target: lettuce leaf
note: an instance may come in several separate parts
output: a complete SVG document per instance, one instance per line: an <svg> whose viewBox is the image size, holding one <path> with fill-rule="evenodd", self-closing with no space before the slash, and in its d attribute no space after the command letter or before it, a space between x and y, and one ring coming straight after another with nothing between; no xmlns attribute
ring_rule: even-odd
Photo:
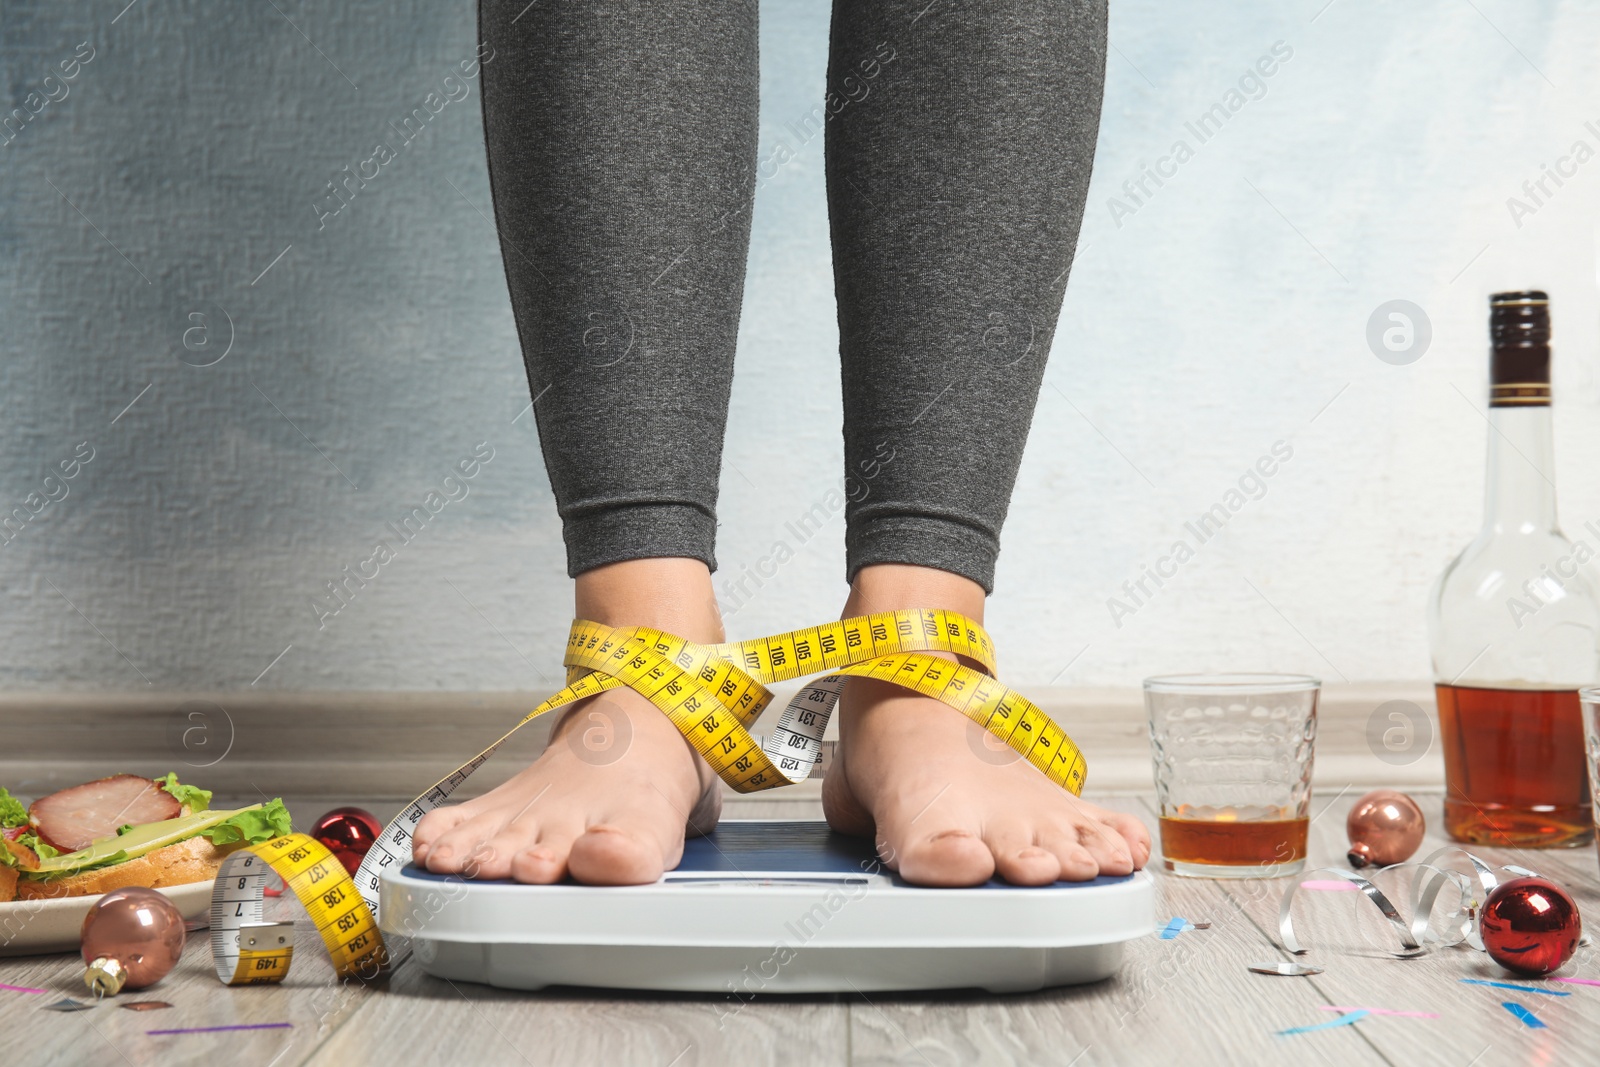
<svg viewBox="0 0 1600 1067"><path fill-rule="evenodd" d="M36 833L25 833L16 838L19 843L33 850L41 860L47 859L61 855L60 851L51 845L40 841Z"/></svg>
<svg viewBox="0 0 1600 1067"><path fill-rule="evenodd" d="M176 772L168 772L164 779L155 779L159 785L182 804L188 804L191 815L208 809L213 795L212 791L178 783Z"/></svg>
<svg viewBox="0 0 1600 1067"><path fill-rule="evenodd" d="M7 828L12 828L28 824L28 816L26 808L21 802L12 797L6 789L0 787L0 827Z"/></svg>
<svg viewBox="0 0 1600 1067"><path fill-rule="evenodd" d="M280 798L275 798L258 807L245 810L227 820L201 831L214 845L220 846L241 842L249 844L260 843L291 832L292 818Z"/></svg>

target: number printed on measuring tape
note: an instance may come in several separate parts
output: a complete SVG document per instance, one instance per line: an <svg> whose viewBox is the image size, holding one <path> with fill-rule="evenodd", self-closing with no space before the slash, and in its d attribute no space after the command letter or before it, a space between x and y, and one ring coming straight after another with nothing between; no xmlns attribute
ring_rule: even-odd
<svg viewBox="0 0 1600 1067"><path fill-rule="evenodd" d="M341 977L381 969L393 961L377 927L382 872L410 863L412 834L426 813L440 806L518 729L542 715L620 686L633 689L659 708L731 789L745 793L791 785L808 778L821 757L824 733L847 679L862 676L890 682L946 704L999 738L1047 777L1075 795L1083 790L1087 768L1079 748L1041 708L997 680L992 639L978 623L951 611L917 609L860 616L759 639L706 646L645 627L611 627L580 619L571 624L564 661L568 684L536 707L493 743L412 801L387 825L366 855L353 880L320 843L297 833L237 852L226 860L213 892L212 937L218 975L230 984L283 979L291 953L276 952L271 931L260 930L265 872L276 870L312 917ZM748 731L773 698L766 685L819 674L791 698L771 733L760 741ZM981 665L981 671L930 653L951 653ZM240 933L260 944L240 947Z"/></svg>

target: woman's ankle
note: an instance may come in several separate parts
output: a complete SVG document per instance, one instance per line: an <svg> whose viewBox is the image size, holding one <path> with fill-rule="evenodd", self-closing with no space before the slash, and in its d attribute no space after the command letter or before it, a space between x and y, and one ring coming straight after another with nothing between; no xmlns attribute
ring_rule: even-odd
<svg viewBox="0 0 1600 1067"><path fill-rule="evenodd" d="M576 577L574 591L576 616L608 626L642 626L662 630L697 643L714 644L726 640L708 566L698 559L679 557L653 557L618 562L589 570Z"/></svg>
<svg viewBox="0 0 1600 1067"><path fill-rule="evenodd" d="M716 644L724 640L723 627L711 583L709 568L700 560L681 557L652 557L618 562L583 572L575 580L574 605L577 617L612 627L639 626L658 629L700 644ZM715 826L720 808L720 783L712 769L694 751L686 739L678 738L692 760L700 785L700 797L686 817L690 833L701 833ZM653 718L658 712L624 691L609 698L620 705L610 712L630 719L641 714ZM582 714L558 722L552 735L581 725ZM665 743L667 738L652 730L650 735Z"/></svg>
<svg viewBox="0 0 1600 1067"><path fill-rule="evenodd" d="M914 608L941 609L957 612L982 624L986 593L979 584L961 575L936 568L896 563L867 565L857 571L843 613L843 617Z"/></svg>

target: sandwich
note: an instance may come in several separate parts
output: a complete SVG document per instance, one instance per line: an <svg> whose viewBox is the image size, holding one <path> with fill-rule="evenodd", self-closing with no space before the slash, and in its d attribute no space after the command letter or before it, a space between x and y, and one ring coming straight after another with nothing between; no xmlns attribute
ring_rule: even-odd
<svg viewBox="0 0 1600 1067"><path fill-rule="evenodd" d="M157 779L122 773L52 793L25 806L0 787L0 903L94 895L129 886L159 888L212 880L229 852L291 832L291 818L280 798L236 809L213 810L210 805L213 792L179 782L174 772Z"/></svg>

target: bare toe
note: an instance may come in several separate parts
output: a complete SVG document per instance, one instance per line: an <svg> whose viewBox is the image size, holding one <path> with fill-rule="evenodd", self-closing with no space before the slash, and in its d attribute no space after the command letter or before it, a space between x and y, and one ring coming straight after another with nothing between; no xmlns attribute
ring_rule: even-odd
<svg viewBox="0 0 1600 1067"><path fill-rule="evenodd" d="M576 880L593 885L650 884L660 878L665 868L662 846L658 841L646 839L618 825L603 823L591 827L573 842L568 860L568 868ZM678 856L672 856L674 866Z"/></svg>
<svg viewBox="0 0 1600 1067"><path fill-rule="evenodd" d="M1100 873L1100 865L1094 857L1079 841L1077 835L1062 827L1045 834L1042 842L1057 858L1061 872L1060 879L1067 881L1085 881L1093 878Z"/></svg>
<svg viewBox="0 0 1600 1067"><path fill-rule="evenodd" d="M567 873L567 862L573 840L572 836L558 837L545 834L539 843L521 850L512 857L510 875L516 881L527 884L552 884L562 880Z"/></svg>
<svg viewBox="0 0 1600 1067"><path fill-rule="evenodd" d="M518 856L529 849L529 841L552 842L542 846L554 854L554 835L540 834L536 827L522 825L520 821L513 823L486 841L478 851L477 866L471 877L483 879L503 879L513 877ZM566 840L570 845L571 835L567 834Z"/></svg>
<svg viewBox="0 0 1600 1067"><path fill-rule="evenodd" d="M468 877L477 877L480 865L489 857L486 848L488 842L503 826L503 818L492 811L466 818L440 837L427 852L425 865L430 872L446 874L462 874Z"/></svg>
<svg viewBox="0 0 1600 1067"><path fill-rule="evenodd" d="M1129 850L1134 866L1142 869L1149 861L1152 850L1150 834L1145 825L1135 816L1121 813L1105 812L1101 817L1101 822L1121 836Z"/></svg>
<svg viewBox="0 0 1600 1067"><path fill-rule="evenodd" d="M902 846L892 861L903 879L916 884L939 887L958 887L982 884L992 877L995 871L995 859L987 844L975 833L968 830L951 828L921 836ZM893 837L886 837L889 851L893 851Z"/></svg>
<svg viewBox="0 0 1600 1067"><path fill-rule="evenodd" d="M1056 855L1041 847L1030 845L1021 848L995 852L996 869L1000 876L1010 883L1018 885L1048 885L1057 881L1061 873L1061 865Z"/></svg>
<svg viewBox="0 0 1600 1067"><path fill-rule="evenodd" d="M424 815L415 828L412 839L413 847L413 862L423 864L430 850L441 837L461 824L470 815L463 804L433 809Z"/></svg>
<svg viewBox="0 0 1600 1067"><path fill-rule="evenodd" d="M1091 809L1090 817L1077 823L1078 840L1095 861L1100 872L1109 875L1122 875L1131 873L1134 866L1129 845L1121 835L1092 815L1098 814L1098 809Z"/></svg>

